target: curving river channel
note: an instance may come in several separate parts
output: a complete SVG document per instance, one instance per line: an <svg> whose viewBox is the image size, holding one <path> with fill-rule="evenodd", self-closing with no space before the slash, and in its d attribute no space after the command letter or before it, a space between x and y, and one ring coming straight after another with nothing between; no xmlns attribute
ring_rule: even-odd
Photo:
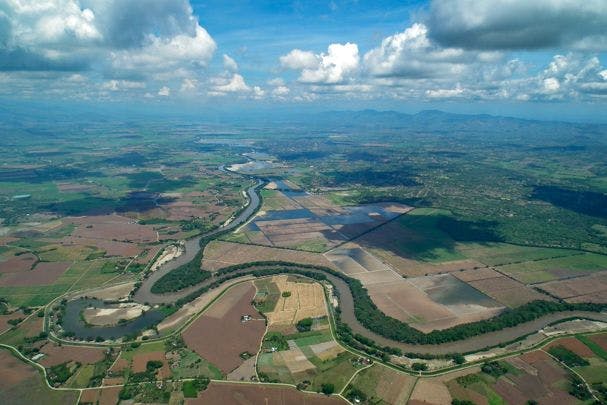
<svg viewBox="0 0 607 405"><path fill-rule="evenodd" d="M324 274L334 286L339 296L342 321L349 325L354 332L373 340L380 345L397 347L406 352L434 354L462 353L478 351L488 347L515 340L520 337L536 332L554 322L574 317L585 318L607 322L607 313L577 311L554 313L539 318L513 327L487 333L462 340L435 345L423 345L409 344L391 340L365 328L358 320L355 315L353 298L348 285L345 281L321 270L312 270L306 267L305 270ZM173 293L157 294L151 292L152 286L164 275L193 259L200 252L200 240L204 237L210 237L222 232L234 229L246 222L259 207L261 201L257 191L264 182L258 180L257 184L248 188L246 192L248 203L241 213L232 221L228 224L208 233L186 241L184 254L163 265L142 282L141 286L132 297L134 301L144 304L160 304L171 303L192 293L216 281L215 277L210 278L198 284ZM236 270L232 274L250 272L252 268ZM109 335L104 332L101 336L115 336L116 330L112 330ZM102 328L95 328L97 336ZM133 325L129 325L129 331L133 331Z"/></svg>

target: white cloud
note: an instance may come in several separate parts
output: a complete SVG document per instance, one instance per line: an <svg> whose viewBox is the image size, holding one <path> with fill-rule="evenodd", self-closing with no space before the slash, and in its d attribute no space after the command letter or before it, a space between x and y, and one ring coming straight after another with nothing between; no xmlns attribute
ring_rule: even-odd
<svg viewBox="0 0 607 405"><path fill-rule="evenodd" d="M290 90L287 86L281 85L278 86L272 90L272 95L276 97L283 97L287 96L290 92Z"/></svg>
<svg viewBox="0 0 607 405"><path fill-rule="evenodd" d="M264 97L266 93L265 90L262 89L258 86L254 86L253 89L253 98L256 99L260 99Z"/></svg>
<svg viewBox="0 0 607 405"><path fill-rule="evenodd" d="M181 84L180 91L183 92L190 92L196 90L198 85L198 80L190 78L184 78Z"/></svg>
<svg viewBox="0 0 607 405"><path fill-rule="evenodd" d="M300 75L298 79L301 83L318 84L336 84L341 83L351 78L357 72L359 65L359 53L357 44L351 43L344 44L333 44L329 45L327 53L314 54L311 52L294 49L286 55L280 57L280 61L283 67L295 70L300 70Z"/></svg>
<svg viewBox="0 0 607 405"><path fill-rule="evenodd" d="M285 84L284 80L281 78L275 78L268 80L267 84L271 86L284 86Z"/></svg>
<svg viewBox="0 0 607 405"><path fill-rule="evenodd" d="M381 77L404 77L409 78L458 77L466 73L473 63L481 63L492 62L499 59L501 55L497 53L477 52L471 52L458 48L444 48L432 42L428 37L428 28L423 24L417 23L401 32L383 39L380 46L364 54L364 63L367 70L371 75Z"/></svg>
<svg viewBox="0 0 607 405"><path fill-rule="evenodd" d="M160 96L165 96L163 97L170 96L171 91L169 87L165 86L164 86L160 88L157 94Z"/></svg>
<svg viewBox="0 0 607 405"><path fill-rule="evenodd" d="M234 72L238 71L238 65L233 58L232 58L226 54L224 54L223 57L223 65L226 70Z"/></svg>
<svg viewBox="0 0 607 405"><path fill-rule="evenodd" d="M226 77L216 77L211 80L212 86L212 95L223 95L227 93L235 93L250 92L251 88L245 83L243 76L235 72L233 75Z"/></svg>
<svg viewBox="0 0 607 405"><path fill-rule="evenodd" d="M145 83L141 82L124 80L111 80L104 82L100 87L105 90L115 91L133 89L142 89L146 87Z"/></svg>
<svg viewBox="0 0 607 405"><path fill-rule="evenodd" d="M464 93L464 89L458 85L456 88L450 89L432 89L426 91L426 97L433 99L447 99L454 98L460 96Z"/></svg>
<svg viewBox="0 0 607 405"><path fill-rule="evenodd" d="M188 0L154 0L143 5L139 2L118 0L0 0L0 70L17 77L19 72L66 72L72 76L76 71L81 76L95 79L90 88L105 91L119 89L137 89L141 86L129 86L126 82L175 82L187 77L201 76L216 50L216 44L208 33L199 23ZM99 77L103 77L107 82L99 83Z"/></svg>
<svg viewBox="0 0 607 405"><path fill-rule="evenodd" d="M150 35L145 46L140 49L119 51L111 53L112 68L118 71L133 71L137 72L148 71L161 71L170 72L180 65L188 69L207 65L216 48L216 44L203 27L197 26L195 36L183 35L178 35L168 38L162 38Z"/></svg>
<svg viewBox="0 0 607 405"><path fill-rule="evenodd" d="M280 61L281 65L286 68L295 70L306 69L312 69L318 65L318 60L317 56L313 53L308 51L304 51L297 49L293 49L286 55L281 56Z"/></svg>

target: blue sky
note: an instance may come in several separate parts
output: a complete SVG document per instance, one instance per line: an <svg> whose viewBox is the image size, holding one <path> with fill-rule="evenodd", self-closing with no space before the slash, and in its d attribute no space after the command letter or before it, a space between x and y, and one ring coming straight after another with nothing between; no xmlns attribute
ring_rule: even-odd
<svg viewBox="0 0 607 405"><path fill-rule="evenodd" d="M409 111L436 108L460 112L485 112L534 117L600 120L607 96L607 71L605 55L607 48L607 1L601 0L485 0L375 1L351 0L307 1L93 0L0 0L0 96L5 100L59 100L109 104L119 102L163 103L190 108L212 106L225 109L306 110L375 108Z"/></svg>

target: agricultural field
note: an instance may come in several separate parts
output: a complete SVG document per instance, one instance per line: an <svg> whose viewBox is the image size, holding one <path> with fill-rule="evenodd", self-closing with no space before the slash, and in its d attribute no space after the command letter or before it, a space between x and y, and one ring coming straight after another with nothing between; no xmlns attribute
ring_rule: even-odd
<svg viewBox="0 0 607 405"><path fill-rule="evenodd" d="M316 319L327 317L327 312L323 287L317 283L310 282L304 279L295 279L292 277L283 275L272 277L270 283L275 285L268 287L268 291L276 291L273 296L271 292L258 289L255 300L263 305L266 300L272 301L277 298L271 310L264 311L264 315L267 317L268 327L271 331L295 332L295 325L303 319L308 318Z"/></svg>
<svg viewBox="0 0 607 405"><path fill-rule="evenodd" d="M335 268L330 261L318 253L287 249L272 248L272 247L222 241L213 241L206 246L202 261L202 269L210 271L215 271L225 267L250 262L252 257L257 261L281 261L324 266Z"/></svg>
<svg viewBox="0 0 607 405"><path fill-rule="evenodd" d="M42 403L53 405L75 404L78 398L78 393L75 391L55 391L48 388L44 382L42 374L31 366L16 358L3 348L0 352L0 402L8 405L28 403Z"/></svg>
<svg viewBox="0 0 607 405"><path fill-rule="evenodd" d="M338 206L323 196L309 194L299 189L295 190L284 181L274 182L275 190L265 191L269 198L267 203L264 198L264 204L256 217L232 236L225 239L237 242L315 252L323 252L407 212L412 208L402 204L384 203L371 205L349 206Z"/></svg>
<svg viewBox="0 0 607 405"><path fill-rule="evenodd" d="M283 382L297 385L307 390L320 391L324 384L333 384L337 393L344 388L346 382L361 365L358 357L348 352L335 341L328 324L324 291L320 284L289 276L276 276L269 279L257 281L258 295L255 300L261 298L257 307L268 318L268 331L264 337L260 352L257 358L257 370L260 381Z"/></svg>
<svg viewBox="0 0 607 405"><path fill-rule="evenodd" d="M255 295L255 288L251 282L245 282L232 287L187 328L182 334L185 345L203 358L214 364L224 373L228 373L242 364L244 360L256 354L259 349L262 337L266 329L266 321L251 304ZM251 316L250 320L243 320L244 315Z"/></svg>
<svg viewBox="0 0 607 405"><path fill-rule="evenodd" d="M588 302L603 303L607 302L607 272L598 272L590 275L564 280L548 282L537 285L537 288L551 295L569 302Z"/></svg>
<svg viewBox="0 0 607 405"><path fill-rule="evenodd" d="M344 396L351 401L367 404L389 405L406 404L416 383L416 378L406 374L397 372L381 365L376 364L358 373L351 383L347 387L344 391Z"/></svg>
<svg viewBox="0 0 607 405"><path fill-rule="evenodd" d="M479 372L453 377L451 373L444 376L443 381L451 398L461 400L467 400L479 404L505 403L512 404L524 403L531 400L547 404L557 402L567 404L574 404L591 400L593 394L601 401L605 400L604 387L607 365L604 352L599 345L594 345L596 339L601 339L603 335L579 335L575 337L557 339L540 350L530 352L501 361L484 363ZM572 369L590 385L591 393L580 381L578 376L572 373L568 367ZM429 402L438 404L442 402Z"/></svg>
<svg viewBox="0 0 607 405"><path fill-rule="evenodd" d="M293 388L289 387L281 387L258 385L226 384L225 383L211 383L208 389L203 392L195 399L186 399L186 405L200 405L209 403L213 403L229 405L239 405L244 403L257 404L265 404L287 405L291 404L314 405L341 405L347 402L337 397L328 397L320 394L304 393Z"/></svg>

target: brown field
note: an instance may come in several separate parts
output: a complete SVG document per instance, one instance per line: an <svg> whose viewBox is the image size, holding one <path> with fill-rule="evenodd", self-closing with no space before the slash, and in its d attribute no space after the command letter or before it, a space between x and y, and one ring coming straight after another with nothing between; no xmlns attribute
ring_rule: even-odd
<svg viewBox="0 0 607 405"><path fill-rule="evenodd" d="M445 384L441 380L437 379L428 378L426 379L419 379L410 397L408 404L421 404L444 405L452 404L451 403L452 398Z"/></svg>
<svg viewBox="0 0 607 405"><path fill-rule="evenodd" d="M14 237L8 236L2 236L4 237L0 237L0 246L5 246L11 243L19 240L19 239Z"/></svg>
<svg viewBox="0 0 607 405"><path fill-rule="evenodd" d="M386 367L377 364L370 368L361 372L355 379L353 383L356 387L356 381L366 379L375 382L375 388L372 397L381 399L386 404L392 405L405 404L415 384L416 378L400 372L396 372Z"/></svg>
<svg viewBox="0 0 607 405"><path fill-rule="evenodd" d="M36 378L37 373L33 368L26 365L26 364L10 354L7 350L0 350L0 393L4 390L9 388L14 385L32 378Z"/></svg>
<svg viewBox="0 0 607 405"><path fill-rule="evenodd" d="M133 356L132 363L132 370L137 373L145 372L148 361L160 361L164 364L158 371L157 375L157 379L162 380L170 377L171 373L164 352L156 351L158 352L153 352L137 354Z"/></svg>
<svg viewBox="0 0 607 405"><path fill-rule="evenodd" d="M173 314L162 320L157 327L160 332L178 326L194 315L198 313L218 296L227 288L239 282L255 278L251 276L246 276L233 279L223 283L221 287L213 289L201 295L191 302L186 304Z"/></svg>
<svg viewBox="0 0 607 405"><path fill-rule="evenodd" d="M71 236L89 239L96 239L111 240L142 243L155 242L157 239L157 232L150 226L137 224L135 221L129 218L112 214L114 215L83 216L85 217L70 217L66 218L66 222L78 225Z"/></svg>
<svg viewBox="0 0 607 405"><path fill-rule="evenodd" d="M534 399L540 403L548 405L556 403L563 404L573 404L578 403L576 399L567 393L564 382L567 378L567 372L558 365L552 358L542 351L535 351L507 360L509 363L523 372L517 375L509 375L505 378L500 379L493 387L498 394L511 403L521 403L520 400L524 398L523 402L529 399Z"/></svg>
<svg viewBox="0 0 607 405"><path fill-rule="evenodd" d="M123 387L107 387L109 388L97 389L88 389L83 391L80 399L79 404L115 405L119 402L119 394L122 388Z"/></svg>
<svg viewBox="0 0 607 405"><path fill-rule="evenodd" d="M249 245L229 242L217 241L213 241L207 245L205 249L202 264L203 269L211 271L215 271L228 266L250 262L253 257L255 261L285 261L304 264L320 265L335 268L332 263L327 260L320 254L315 253L274 248L265 246Z"/></svg>
<svg viewBox="0 0 607 405"><path fill-rule="evenodd" d="M551 343L545 347L545 351L549 349L556 346L562 346L575 353L582 357L586 357L587 358L595 356L593 352L583 343L574 337L565 338L559 339Z"/></svg>
<svg viewBox="0 0 607 405"><path fill-rule="evenodd" d="M32 266L36 263L37 257L30 253L26 253L18 256L13 256L9 258L5 261L0 261L0 273L16 273L25 272L31 270Z"/></svg>
<svg viewBox="0 0 607 405"><path fill-rule="evenodd" d="M470 282L501 277L502 274L490 268L486 267L486 268L471 269L469 270L454 272L453 275L459 279L465 282Z"/></svg>
<svg viewBox="0 0 607 405"><path fill-rule="evenodd" d="M70 183L60 182L61 183L56 183L56 185L59 191L64 192L82 192L89 191L92 189L92 185L74 183Z"/></svg>
<svg viewBox="0 0 607 405"><path fill-rule="evenodd" d="M79 346L59 346L52 343L47 343L39 351L46 354L43 358L39 360L39 363L45 367L49 367L69 361L74 361L83 364L94 364L104 359L105 349Z"/></svg>
<svg viewBox="0 0 607 405"><path fill-rule="evenodd" d="M405 279L391 272L371 272L364 274L358 274L353 277L359 278L368 291L370 296L379 309L387 315L409 323L417 329L426 333L436 329L444 329L461 324L489 318L498 314L503 309L495 302L486 297L480 302L476 301L478 297L470 299L470 302L463 304L442 304L438 301L433 300L428 294L433 288L434 278L451 277L447 275Z"/></svg>
<svg viewBox="0 0 607 405"><path fill-rule="evenodd" d="M256 369L256 357L254 356L244 361L239 367L238 367L231 372L226 376L226 379L232 381L250 381L257 376Z"/></svg>
<svg viewBox="0 0 607 405"><path fill-rule="evenodd" d="M534 300L552 300L552 298L544 294L540 293L525 285L519 282L502 275L495 277L477 279L467 282L473 287L498 301L504 305L512 308L520 306ZM453 273L458 278L462 277L467 277L466 272ZM488 275L491 273L487 272L484 274ZM479 274L473 274L473 277Z"/></svg>
<svg viewBox="0 0 607 405"><path fill-rule="evenodd" d="M108 372L115 373L120 373L124 371L125 369L129 368L129 361L121 357L119 357L112 365L109 369Z"/></svg>
<svg viewBox="0 0 607 405"><path fill-rule="evenodd" d="M73 404L77 402L78 398L78 392L74 391L52 391L45 386L41 374L33 367L16 358L9 352L5 350L0 350L0 402L4 405L39 404Z"/></svg>
<svg viewBox="0 0 607 405"><path fill-rule="evenodd" d="M212 382L206 390L199 394L198 398L194 399L186 399L186 405L218 404L227 405L261 404L268 405L289 405L293 404L310 405L329 405L346 404L347 402L338 397L333 396L329 397L318 394L304 393L293 388L258 385L249 385Z"/></svg>
<svg viewBox="0 0 607 405"><path fill-rule="evenodd" d="M586 300L596 302L607 302L607 272L601 272L590 275L571 279L548 282L536 285L536 286L552 295L570 302L585 302Z"/></svg>
<svg viewBox="0 0 607 405"><path fill-rule="evenodd" d="M247 282L233 287L217 301L200 317L194 321L182 335L186 344L201 356L216 365L226 374L238 367L243 361L239 354L246 352L253 354L257 353L262 337L265 332L265 321L251 304L255 293L255 288L252 282ZM250 315L255 319L245 323L241 322L241 316Z"/></svg>
<svg viewBox="0 0 607 405"><path fill-rule="evenodd" d="M598 334L589 336L590 339L596 343L602 348L607 351L607 333L600 333L602 334Z"/></svg>
<svg viewBox="0 0 607 405"><path fill-rule="evenodd" d="M265 314L267 316L269 326L274 325L292 325L305 318L319 318L327 315L324 291L323 287L319 283L299 282L290 281L289 275L273 276L271 281L276 284L281 294L277 303L273 311ZM282 297L282 292L289 292L292 294L288 297Z"/></svg>
<svg viewBox="0 0 607 405"><path fill-rule="evenodd" d="M91 246L106 252L106 256L112 256L133 257L141 253L143 249L136 244L132 243L115 241L103 239L84 238L77 236L70 236L63 238L60 242L62 246Z"/></svg>
<svg viewBox="0 0 607 405"><path fill-rule="evenodd" d="M52 284L73 264L69 262L39 262L34 268L33 270L16 273L9 273L5 274L0 277L0 286L21 286L44 285Z"/></svg>
<svg viewBox="0 0 607 405"><path fill-rule="evenodd" d="M4 315L0 315L0 333L1 333L7 330L13 326L8 323L9 320L21 318L25 318L26 316L19 310L10 314Z"/></svg>

